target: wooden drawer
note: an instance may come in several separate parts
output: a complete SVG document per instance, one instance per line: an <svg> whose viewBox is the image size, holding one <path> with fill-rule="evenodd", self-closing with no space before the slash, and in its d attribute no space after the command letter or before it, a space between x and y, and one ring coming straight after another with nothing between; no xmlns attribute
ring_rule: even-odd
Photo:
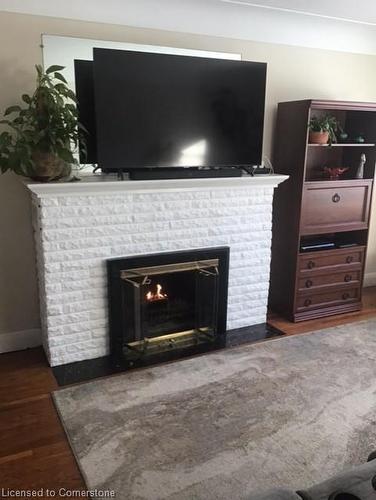
<svg viewBox="0 0 376 500"><path fill-rule="evenodd" d="M313 274L310 276L300 276L298 280L298 291L309 294L313 292L324 288L343 287L349 287L360 286L362 273L361 269L356 270L351 270L332 273Z"/></svg>
<svg viewBox="0 0 376 500"><path fill-rule="evenodd" d="M305 276L325 270L331 272L342 270L346 270L361 269L363 263L365 250L364 246L353 247L313 252L300 254L299 258L298 267L299 272Z"/></svg>
<svg viewBox="0 0 376 500"><path fill-rule="evenodd" d="M348 304L360 301L360 287L329 291L317 292L316 293L308 294L299 293L296 301L296 311L299 312L308 311L313 309L324 308Z"/></svg>
<svg viewBox="0 0 376 500"><path fill-rule="evenodd" d="M368 226L370 197L371 195L372 179L362 179L360 180L328 181L306 182L304 186L302 203L301 226L301 234L315 234L322 233L366 229Z"/></svg>

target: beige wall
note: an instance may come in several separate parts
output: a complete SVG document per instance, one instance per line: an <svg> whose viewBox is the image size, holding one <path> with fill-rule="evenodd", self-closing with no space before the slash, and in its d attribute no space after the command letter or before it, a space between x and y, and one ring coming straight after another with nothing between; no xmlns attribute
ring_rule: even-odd
<svg viewBox="0 0 376 500"><path fill-rule="evenodd" d="M21 93L32 90L34 82L34 64L41 62L40 34L44 33L118 41L175 46L179 47L241 53L244 59L268 62L267 96L264 153L270 155L276 105L280 101L308 98L320 98L376 101L376 57L250 42L153 30L148 30L109 25L6 13L0 12L0 110L16 102ZM0 177L0 333L36 328L39 324L39 317L33 246L28 195L20 180L10 173ZM371 234L371 248L368 256L367 271L376 273L376 216Z"/></svg>

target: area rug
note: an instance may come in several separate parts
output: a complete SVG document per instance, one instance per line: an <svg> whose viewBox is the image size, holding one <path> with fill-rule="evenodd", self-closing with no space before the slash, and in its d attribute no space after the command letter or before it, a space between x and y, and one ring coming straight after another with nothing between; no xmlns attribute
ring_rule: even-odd
<svg viewBox="0 0 376 500"><path fill-rule="evenodd" d="M164 365L126 373L63 389L54 393L54 399L79 465L89 489L115 490L117 500L192 499L212 500L247 499L251 494L276 486L294 489L306 488L352 465L363 463L370 452L376 449L376 320L368 320L298 336L281 338L258 344L246 345Z"/></svg>

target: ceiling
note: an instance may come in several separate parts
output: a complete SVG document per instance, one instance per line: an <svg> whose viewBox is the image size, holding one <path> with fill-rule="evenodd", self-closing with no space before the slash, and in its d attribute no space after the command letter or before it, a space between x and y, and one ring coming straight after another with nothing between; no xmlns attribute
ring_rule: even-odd
<svg viewBox="0 0 376 500"><path fill-rule="evenodd" d="M0 17L3 11L95 22L221 37L271 43L376 55L376 0L312 0L104 0L0 0Z"/></svg>
<svg viewBox="0 0 376 500"><path fill-rule="evenodd" d="M376 24L376 0L363 0L360 2L353 0L261 0L217 0L220 2L249 5L247 6L252 7L267 8L277 10L286 10L291 12L337 19L370 24Z"/></svg>
<svg viewBox="0 0 376 500"><path fill-rule="evenodd" d="M376 0L363 0L359 2L354 0L238 0L196 0L174 0L170 3L178 7L179 4L183 4L183 8L190 3L193 9L204 9L206 4L217 4L218 9L225 3L248 8L290 12L304 15L317 16L361 23L376 24ZM108 13L109 4L117 7L117 14L124 14L132 3L128 0L118 0L107 2L100 0L78 0L74 2L62 2L55 0L0 0L0 10L41 15L43 11L47 15L56 15L56 17L63 17L61 12L65 10L65 18L81 18L85 10L90 11ZM163 0L150 0L148 4L153 4L158 11L158 6L163 6ZM98 22L101 19L98 14Z"/></svg>

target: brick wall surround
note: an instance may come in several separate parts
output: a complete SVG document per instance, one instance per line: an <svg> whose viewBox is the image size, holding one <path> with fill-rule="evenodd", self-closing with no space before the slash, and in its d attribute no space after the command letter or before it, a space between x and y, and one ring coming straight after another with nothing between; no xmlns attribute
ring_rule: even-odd
<svg viewBox="0 0 376 500"><path fill-rule="evenodd" d="M268 176L263 178L162 181L84 182L73 184L27 184L32 193L33 213L40 295L41 321L44 347L52 366L103 356L109 353L106 263L107 258L228 245L230 250L228 313L227 328L231 329L265 322L269 284L272 210L273 189L284 180L285 176Z"/></svg>

